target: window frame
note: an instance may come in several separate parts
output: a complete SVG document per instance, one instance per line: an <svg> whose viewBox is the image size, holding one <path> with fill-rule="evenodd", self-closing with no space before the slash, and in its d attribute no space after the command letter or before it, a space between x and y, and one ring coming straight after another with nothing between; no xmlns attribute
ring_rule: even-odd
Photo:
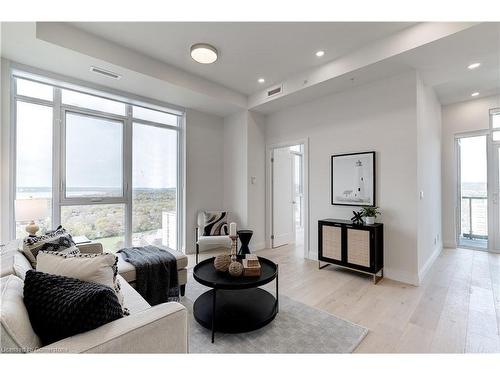
<svg viewBox="0 0 500 375"><path fill-rule="evenodd" d="M127 188L126 167L125 162L127 159L126 152L129 151L126 147L126 127L125 120L122 116L112 115L108 114L104 115L92 110L87 110L68 108L62 105L61 110L61 147L60 160L61 186L60 203L65 206L70 205L78 205L103 204L126 203L126 192ZM76 115L118 122L122 124L122 140L121 145L122 167L122 195L114 197L90 197L68 197L66 189L67 184L66 167L66 153L67 149L66 138L66 118L67 114L76 114Z"/></svg>
<svg viewBox="0 0 500 375"><path fill-rule="evenodd" d="M495 128L494 126L493 128L493 120L494 116L499 116L500 118L500 108L491 108L489 111L489 126L491 141L494 144L499 144L500 142L500 138L499 140L495 140L494 138L494 134L496 134L500 133L500 127Z"/></svg>
<svg viewBox="0 0 500 375"><path fill-rule="evenodd" d="M22 69L12 66L10 73L10 83L11 135L10 144L11 148L10 189L10 234L12 238L16 237L16 225L14 204L17 192L17 153L16 144L17 118L16 103L20 101L53 107L52 148L52 214L51 221L54 228L61 223L61 210L62 206L108 204L124 204L125 208L124 228L125 246L132 246L132 196L133 124L136 123L175 130L177 134L177 175L176 198L177 222L177 251L184 251L185 247L184 234L185 229L184 220L184 176L185 110L177 106L99 86L86 82L69 79L47 72L35 71L23 66ZM123 190L122 197L65 197L66 179L65 140L66 118L66 113L72 113L115 121L121 121L123 125L122 154L122 186ZM62 103L62 89L71 90L94 96L121 102L126 105L126 115L124 116ZM53 89L53 97L52 101L17 94L16 79L18 78L51 85ZM132 106L139 106L177 116L177 125L171 125L133 118L132 113Z"/></svg>

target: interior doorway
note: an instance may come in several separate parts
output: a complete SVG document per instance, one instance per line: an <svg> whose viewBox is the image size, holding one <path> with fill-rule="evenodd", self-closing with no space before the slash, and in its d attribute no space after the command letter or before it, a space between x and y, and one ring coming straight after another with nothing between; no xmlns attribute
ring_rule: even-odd
<svg viewBox="0 0 500 375"><path fill-rule="evenodd" d="M293 223L295 232L294 233L294 241L296 245L304 247L304 219L303 215L304 211L304 186L303 171L304 167L303 162L304 158L303 151L303 145L299 145L291 146L290 150L292 157L292 173L293 177L292 186L294 217Z"/></svg>
<svg viewBox="0 0 500 375"><path fill-rule="evenodd" d="M271 238L271 247L275 248L291 244L295 245L297 255L304 256L306 251L305 245L307 237L307 216L306 212L307 202L306 195L307 191L306 182L306 158L305 153L306 149L305 142L297 142L284 145L274 146L270 148L270 171L271 177L270 208L271 224L270 228Z"/></svg>

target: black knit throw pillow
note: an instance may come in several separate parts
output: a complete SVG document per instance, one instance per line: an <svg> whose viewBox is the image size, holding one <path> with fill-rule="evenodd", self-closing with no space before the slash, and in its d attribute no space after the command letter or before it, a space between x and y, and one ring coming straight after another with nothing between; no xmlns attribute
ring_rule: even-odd
<svg viewBox="0 0 500 375"><path fill-rule="evenodd" d="M44 346L64 338L88 331L119 318L123 317L123 311L115 292L110 288L104 285L83 281L73 278L49 274L32 270L28 270L25 277L24 286L24 302L27 309L32 326L35 332L39 337Z"/></svg>

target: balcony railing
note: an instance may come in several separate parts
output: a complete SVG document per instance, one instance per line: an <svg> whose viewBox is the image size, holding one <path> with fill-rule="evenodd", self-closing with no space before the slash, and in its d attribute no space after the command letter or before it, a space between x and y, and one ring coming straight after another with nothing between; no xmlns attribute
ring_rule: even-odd
<svg viewBox="0 0 500 375"><path fill-rule="evenodd" d="M488 225L487 222L487 197L462 196L461 201L461 237L473 240L476 239L484 240L488 239L487 230Z"/></svg>

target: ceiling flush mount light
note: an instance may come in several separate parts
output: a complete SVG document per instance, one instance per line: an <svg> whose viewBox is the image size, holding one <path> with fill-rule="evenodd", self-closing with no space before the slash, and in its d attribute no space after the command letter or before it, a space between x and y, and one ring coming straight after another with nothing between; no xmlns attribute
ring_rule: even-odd
<svg viewBox="0 0 500 375"><path fill-rule="evenodd" d="M467 66L469 67L466 67L470 70L472 70L477 68L482 64L478 62L475 63L473 63Z"/></svg>
<svg viewBox="0 0 500 375"><path fill-rule="evenodd" d="M204 43L198 43L191 46L190 53L192 58L197 62L203 64L209 64L213 63L217 60L218 56L218 52L216 48L208 44Z"/></svg>
<svg viewBox="0 0 500 375"><path fill-rule="evenodd" d="M470 95L473 97L475 97L479 95L481 93L477 92L474 92Z"/></svg>
<svg viewBox="0 0 500 375"><path fill-rule="evenodd" d="M265 83L265 79L264 78L260 78L259 77L258 82L262 84L263 83Z"/></svg>
<svg viewBox="0 0 500 375"><path fill-rule="evenodd" d="M326 53L322 50L317 51L315 54L317 57L323 57L325 54Z"/></svg>

